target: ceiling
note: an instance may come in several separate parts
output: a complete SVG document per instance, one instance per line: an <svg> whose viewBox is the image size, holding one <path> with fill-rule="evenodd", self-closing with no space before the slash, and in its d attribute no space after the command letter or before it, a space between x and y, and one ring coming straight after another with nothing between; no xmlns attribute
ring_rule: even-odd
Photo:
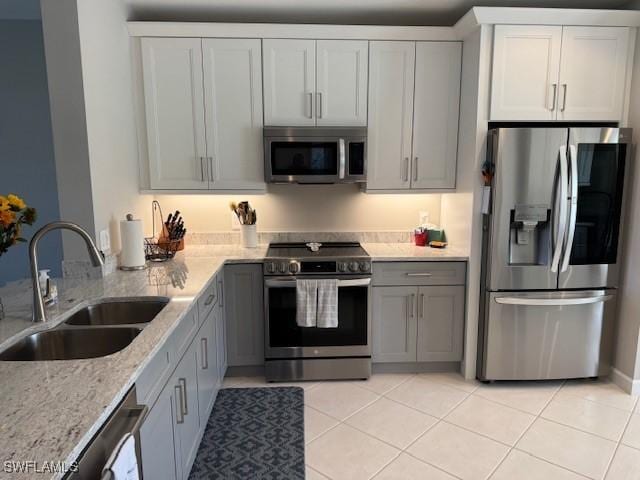
<svg viewBox="0 0 640 480"><path fill-rule="evenodd" d="M373 24L418 25L452 25L473 6L547 7L566 8L588 8L611 9L629 8L637 3L628 0L123 0L128 4L130 11L130 20L248 22L289 23Z"/></svg>

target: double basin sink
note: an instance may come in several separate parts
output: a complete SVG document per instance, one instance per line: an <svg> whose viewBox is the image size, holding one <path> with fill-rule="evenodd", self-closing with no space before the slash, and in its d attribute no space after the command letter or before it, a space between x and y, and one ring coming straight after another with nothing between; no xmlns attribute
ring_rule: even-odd
<svg viewBox="0 0 640 480"><path fill-rule="evenodd" d="M0 361L36 361L85 359L101 357L115 353L129 345L144 328L153 320L169 301L167 297L152 297L143 299L106 299L100 302L86 306L75 313L59 326L53 329L35 333L21 339L0 353Z"/></svg>

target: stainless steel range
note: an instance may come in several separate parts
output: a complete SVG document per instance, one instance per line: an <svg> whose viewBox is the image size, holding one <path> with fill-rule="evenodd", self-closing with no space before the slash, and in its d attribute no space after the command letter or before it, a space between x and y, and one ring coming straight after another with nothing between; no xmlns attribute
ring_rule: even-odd
<svg viewBox="0 0 640 480"><path fill-rule="evenodd" d="M358 242L331 242L327 243L278 243L270 244L264 265L265 311L265 374L268 381L314 380L325 379L367 379L371 372L370 286L371 282L371 259ZM296 285L298 279L338 279L338 326L334 328L300 327L296 321Z"/></svg>

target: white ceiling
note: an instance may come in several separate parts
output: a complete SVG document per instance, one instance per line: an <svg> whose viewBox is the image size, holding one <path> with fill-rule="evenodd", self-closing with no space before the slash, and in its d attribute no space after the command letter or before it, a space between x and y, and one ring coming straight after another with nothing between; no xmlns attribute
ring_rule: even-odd
<svg viewBox="0 0 640 480"><path fill-rule="evenodd" d="M452 25L473 6L547 7L568 8L593 8L608 9L631 8L631 0L123 0L130 6L130 20L153 20L246 22L364 24L429 25Z"/></svg>

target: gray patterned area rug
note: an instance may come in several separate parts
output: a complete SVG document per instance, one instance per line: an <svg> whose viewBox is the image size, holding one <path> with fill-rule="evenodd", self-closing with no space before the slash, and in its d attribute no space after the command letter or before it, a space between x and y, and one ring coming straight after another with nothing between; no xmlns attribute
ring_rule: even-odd
<svg viewBox="0 0 640 480"><path fill-rule="evenodd" d="M275 387L273 388L233 388L220 390L210 417L189 478L191 480L251 480L265 479L274 480L305 480L304 439L304 396L303 389L298 387Z"/></svg>

